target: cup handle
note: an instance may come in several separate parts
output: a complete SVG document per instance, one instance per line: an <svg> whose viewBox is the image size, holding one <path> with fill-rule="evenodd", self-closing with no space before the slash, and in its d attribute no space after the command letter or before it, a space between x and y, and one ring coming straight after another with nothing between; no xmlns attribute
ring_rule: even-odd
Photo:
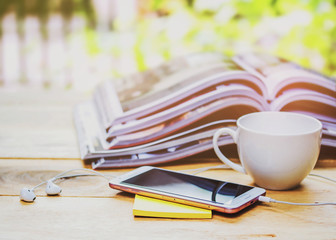
<svg viewBox="0 0 336 240"><path fill-rule="evenodd" d="M246 173L245 169L239 164L234 163L224 156L220 150L218 146L218 140L220 136L224 134L228 134L231 135L231 136L236 144L237 144L237 136L236 131L233 130L229 128L222 128L218 130L217 130L214 135L213 138L213 147L215 152L219 159L229 166L233 169L239 172Z"/></svg>

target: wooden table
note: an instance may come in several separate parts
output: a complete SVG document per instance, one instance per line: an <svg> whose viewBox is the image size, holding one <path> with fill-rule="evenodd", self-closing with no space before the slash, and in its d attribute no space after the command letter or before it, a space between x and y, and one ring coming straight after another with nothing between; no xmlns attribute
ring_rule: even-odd
<svg viewBox="0 0 336 240"><path fill-rule="evenodd" d="M74 104L91 97L90 95L80 94L69 91L9 90L0 90L0 235L0 239L139 239L269 239L277 238L286 239L336 239L336 206L309 207L274 204L260 204L236 215L230 215L215 213L212 219L203 220L197 219L168 219L133 217L132 212L133 196L110 189L105 179L97 177L84 177L67 180L60 183L63 190L61 197L46 197L43 187L36 190L38 197L34 203L25 203L20 201L18 196L21 188L30 187L50 178L63 171L73 168L84 167L79 157L76 134L72 119L72 111ZM313 177L307 177L298 188L290 191L268 191L267 195L275 199L300 202L329 201L336 201L336 184ZM213 170L200 174L243 184L253 184L250 177L231 170ZM211 159L207 162L195 160L187 163L183 161L163 165L159 167L176 170L219 165L219 160ZM313 172L330 177L336 177L336 156L332 154L328 159L321 159ZM118 175L130 169L101 171L106 174Z"/></svg>

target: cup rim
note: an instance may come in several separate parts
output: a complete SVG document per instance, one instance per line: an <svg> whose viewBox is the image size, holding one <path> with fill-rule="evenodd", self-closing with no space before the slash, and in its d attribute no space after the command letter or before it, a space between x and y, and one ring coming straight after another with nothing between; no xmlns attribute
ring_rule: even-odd
<svg viewBox="0 0 336 240"><path fill-rule="evenodd" d="M311 116L299 113L292 112L278 111L264 111L260 112L255 112L244 115L239 118L238 117L237 124L238 128L241 128L247 131L251 132L265 135L280 136L294 136L311 134L322 130L323 125L322 125L321 121ZM254 115L287 115L298 116L302 118L309 119L317 123L317 127L311 130L305 131L303 131L299 133L292 133L294 134L288 133L269 133L252 129L241 124L241 121L246 118L250 117Z"/></svg>

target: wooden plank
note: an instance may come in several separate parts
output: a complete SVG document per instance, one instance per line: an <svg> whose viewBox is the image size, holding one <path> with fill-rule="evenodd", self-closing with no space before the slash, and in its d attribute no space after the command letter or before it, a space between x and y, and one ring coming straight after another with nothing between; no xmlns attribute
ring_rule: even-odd
<svg viewBox="0 0 336 240"><path fill-rule="evenodd" d="M76 104L91 98L91 93L86 94L70 91L49 91L27 90L18 90L12 91L0 89L0 158L13 158L66 159L79 159L80 157L76 133L73 121L73 109ZM333 159L336 153L336 148L330 148L327 158L331 156ZM322 148L323 154L328 152Z"/></svg>
<svg viewBox="0 0 336 240"><path fill-rule="evenodd" d="M77 142L77 138L74 126L72 113L74 105L88 97L78 93L66 92L61 93L53 91L10 91L0 90L0 157L7 158L79 158L79 152Z"/></svg>
<svg viewBox="0 0 336 240"><path fill-rule="evenodd" d="M21 160L7 159L0 159L0 195L19 195L20 188L27 187L31 187L49 179L62 172L71 169L84 167L81 160L31 160L25 159ZM268 195L272 195L271 197L275 197L285 198L289 196L293 198L301 197L301 201L309 200L314 201L319 200L319 194L327 201L331 201L332 196L336 197L335 184L316 177L308 176L302 183L299 188L289 191L268 191ZM79 177L60 181L59 185L64 189L62 194L64 196L102 197L109 197L112 191L108 187L106 179L101 177L89 177ZM253 185L252 179L248 176L229 169L219 169L204 172L197 175L249 185ZM172 170L189 172L187 170L203 167L219 166L220 162L210 162L206 164L195 161L193 163L185 164L173 164L159 165L161 167ZM312 172L333 178L335 177L336 167L335 161L331 161L329 165L316 167ZM116 169L110 170L98 171L111 177L120 175L133 169ZM37 195L44 196L44 186L36 190ZM302 196L310 197L308 199L302 198Z"/></svg>
<svg viewBox="0 0 336 240"><path fill-rule="evenodd" d="M86 177L67 180L59 183L63 190L61 197L45 197L44 186L36 190L38 197L35 203L29 204L20 202L18 196L21 188L34 186L50 178L63 171L73 168L83 167L82 161L78 159L78 148L76 142L76 137L72 123L72 110L75 103L90 97L68 92L60 94L56 92L21 92L0 91L0 204L1 208L0 221L0 239L84 239L119 238L182 239L270 239L276 237L283 239L333 239L336 234L335 206L309 207L261 204L234 216L216 213L212 220L184 220L141 218L133 218L132 212L133 195L111 190L104 178ZM327 201L335 201L336 197L335 184L315 177L307 177L298 188L288 191L268 191L267 196L280 200L302 202ZM230 170L211 170L200 175L249 185L253 183L249 176ZM174 170L181 170L218 165L220 161L212 158L206 163L196 160L186 162L182 161L161 165L161 167ZM335 155L331 153L330 157L321 161L312 172L335 178L336 166ZM117 176L131 169L119 169L100 172Z"/></svg>
<svg viewBox="0 0 336 240"><path fill-rule="evenodd" d="M133 195L110 189L103 178L84 177L64 181L58 184L63 188L62 197L46 197L43 188L37 190L38 197L34 204L20 202L18 196L21 187L30 187L52 177L56 174L67 169L81 167L81 160L44 160L0 160L0 174L1 178L0 191L0 204L7 207L3 208L0 215L0 230L2 237L10 239L19 239L26 234L33 238L69 238L92 239L93 235L98 239L110 236L123 237L150 236L150 238L188 238L235 239L266 238L278 237L290 239L297 238L303 239L310 238L332 238L336 233L335 206L308 207L283 205L261 204L235 216L215 213L213 220L178 220L143 218L133 218L132 212ZM299 202L332 201L336 198L335 184L315 177L307 177L298 188L288 191L268 191L267 196L280 200ZM254 184L249 176L230 170L211 170L200 175L245 184ZM322 167L316 168L313 172L334 178L336 166L326 168ZM205 164L197 164L190 165L168 165L163 167L176 170L196 168ZM101 171L107 174L119 175L129 170ZM20 225L20 232L16 227ZM216 165L211 163L206 166Z"/></svg>
<svg viewBox="0 0 336 240"><path fill-rule="evenodd" d="M50 160L46 159L42 160L28 159L0 159L0 174L1 178L0 195L18 195L22 187L32 187L55 176L61 172L76 168L84 168L83 164L81 160ZM89 177L81 177L60 181L59 185L63 188L62 195L67 196L102 197L111 196L111 189L109 189L106 179L101 177ZM218 161L211 161L205 164L196 160L183 165L179 164L171 164L161 165L161 167L174 170L193 169L208 166L214 166L221 163ZM120 175L133 169L117 169L113 170L98 171L111 177ZM46 186L43 186L35 191L38 196L45 196L44 187ZM230 171L230 175L235 175L235 171ZM72 173L78 173L78 171Z"/></svg>
<svg viewBox="0 0 336 240"><path fill-rule="evenodd" d="M132 239L148 238L153 239L269 239L276 237L283 239L333 239L336 233L335 207L331 206L316 207L274 206L263 204L254 207L240 214L232 216L215 212L213 219L205 220L186 220L143 218L139 217L133 218L132 213L133 198L128 194L113 194L107 198L42 197L37 199L35 203L29 204L18 201L18 197L5 196L0 198L0 205L3 206L0 216L0 226L1 238L6 239L103 239L111 238Z"/></svg>
<svg viewBox="0 0 336 240"><path fill-rule="evenodd" d="M8 239L69 239L101 239L116 237L137 239L143 237L154 239L269 239L276 237L283 239L332 239L336 233L335 206L310 207L261 204L236 215L230 215L215 213L212 220L183 220L133 217L132 213L133 195L110 189L104 178L87 177L71 179L58 183L63 189L62 196L58 197L45 197L44 187L35 190L38 196L35 202L31 204L20 202L18 197L21 187L31 187L68 169L82 167L82 162L78 160L27 160L1 159L0 164L0 203L2 207L0 217L0 226L1 238ZM336 199L335 184L315 177L307 177L298 188L288 191L268 191L267 195L275 199L300 202L329 201ZM249 176L230 170L212 170L199 175L245 184L254 184ZM174 170L181 170L218 165L218 161L206 164L195 161L195 163L184 165L168 164L161 167ZM313 172L334 178L336 170L336 165L326 167L317 167ZM119 169L99 172L114 175L118 175L130 170L128 169Z"/></svg>

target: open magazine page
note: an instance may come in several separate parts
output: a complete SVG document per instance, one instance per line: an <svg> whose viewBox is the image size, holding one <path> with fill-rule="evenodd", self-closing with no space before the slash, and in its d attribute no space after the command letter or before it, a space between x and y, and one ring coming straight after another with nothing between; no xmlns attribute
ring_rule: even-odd
<svg viewBox="0 0 336 240"><path fill-rule="evenodd" d="M222 62L225 56L219 53L215 52L202 52L198 53L195 53L173 59L166 62L158 66L143 72L134 74L127 77L121 79L117 79L115 84L118 94L119 99L124 105L123 109L127 112L130 108L126 104L135 100L134 104L136 104L136 101L144 95L152 91L153 87L159 84L169 84L167 77L182 71L183 70L191 68L196 68L211 64L211 65Z"/></svg>
<svg viewBox="0 0 336 240"><path fill-rule="evenodd" d="M161 97L169 96L173 92L209 76L209 75L219 73L225 72L230 70L237 71L242 70L231 64L230 60L224 60L219 62L214 62L204 63L199 66L191 66L187 68L182 69L175 73L168 76L165 76L160 79L155 84L151 84L147 91L140 95L126 102L122 102L123 110L128 111L140 107L149 103L151 103Z"/></svg>
<svg viewBox="0 0 336 240"><path fill-rule="evenodd" d="M223 63L225 60L225 56L219 53L194 53L196 54L191 54L178 58L172 59L164 63L157 67L155 67L139 74L136 74L142 76L141 84L139 81L134 81L133 76L127 77L125 79L128 86L126 91L123 80L120 83L120 89L116 86L118 90L118 95L121 103L122 103L124 111L127 111L138 106L141 106L147 102L151 102L151 98L147 100L143 98L150 93L154 92L154 89L160 89L160 86L165 86L162 88L167 88L166 86L171 85L171 81L170 76L175 75L182 72L194 71L200 68L205 68L219 64Z"/></svg>
<svg viewBox="0 0 336 240"><path fill-rule="evenodd" d="M196 139L200 141L207 139L212 138L213 134L220 128L225 127L229 127L236 128L235 124L236 120L232 119L227 119L229 120L224 120L213 122L194 128L163 138L143 144L131 147L127 147L118 149L106 149L101 142L94 131L86 132L87 138L91 138L91 141L87 143L88 147L91 151L85 153L84 159L96 159L100 157L118 157L126 155L151 152L158 151L166 149L170 149L170 153L178 146L184 146L188 145Z"/></svg>
<svg viewBox="0 0 336 240"><path fill-rule="evenodd" d="M116 149L104 150L97 151L92 155L87 157L87 159L92 157L103 156L105 155L109 157L118 157L124 155L153 152L167 149L171 152L178 148L189 145L197 139L197 141L204 141L212 138L213 134L221 127L229 127L235 128L235 120L231 120L220 124L214 124L211 126L204 129L198 130L200 128L189 129L189 130L154 141L150 142L146 144L139 145L132 147Z"/></svg>
<svg viewBox="0 0 336 240"><path fill-rule="evenodd" d="M204 90L205 88L232 83L234 82L240 84L248 86L254 89L262 95L264 95L265 89L263 83L257 78L251 74L243 70L237 65L229 59L224 59L220 62L214 62L204 63L200 66L194 66L186 68L168 76L164 77L154 84L152 84L150 90L126 102L122 102L124 112L122 116L116 118L110 123L113 125L123 123L134 120L161 110L164 108L168 108L180 101L182 101L187 98L195 96L199 92Z"/></svg>
<svg viewBox="0 0 336 240"><path fill-rule="evenodd" d="M158 139L177 132L184 131L190 128L196 127L214 121L226 119L236 119L245 114L263 110L259 102L247 96L240 95L218 100L189 111L177 117L146 129L114 137L110 137L106 140L110 143L110 149L127 147L141 144Z"/></svg>
<svg viewBox="0 0 336 240"><path fill-rule="evenodd" d="M107 129L115 119L124 115L124 112L128 110L120 104L126 102L136 98L149 91L150 91L151 87L166 77L171 75L184 69L190 68L194 66L201 66L208 63L208 64L222 61L224 55L217 53L197 53L174 59L163 64L157 67L144 72L136 73L123 78L106 81L99 85L96 90L93 97L100 120L105 128Z"/></svg>
<svg viewBox="0 0 336 240"><path fill-rule="evenodd" d="M212 149L212 137L200 140L196 139L191 142L177 146L157 151L126 155L122 155L117 157L106 157L100 158L96 161L92 163L92 169L118 168L129 167L134 167L146 165L151 165L169 162L181 159L184 159L190 156L207 151ZM229 136L225 136L220 138L218 142L219 146L228 145L233 143L233 139Z"/></svg>
<svg viewBox="0 0 336 240"><path fill-rule="evenodd" d="M318 119L322 122L323 126L323 130L324 134L332 135L336 136L336 99L332 98L331 96L322 94L319 92L303 89L297 90L290 89L271 103L271 109L278 111L285 111L301 113L312 116ZM334 144L336 145L336 141Z"/></svg>
<svg viewBox="0 0 336 240"><path fill-rule="evenodd" d="M145 162L154 164L158 161L162 162L175 160L199 153L212 148L212 136L217 129L223 127L235 127L235 120L233 119L223 120L215 122L211 122L178 134L172 135L168 137L139 146L120 149L106 150L101 144L97 129L99 126L97 120L93 114L92 116L92 103L86 102L77 106L75 110L75 121L80 142L80 147L82 159L89 161L94 161L93 164L94 168L102 168L128 166L136 166L139 164L144 164ZM220 143L224 145L233 143L233 139L228 136L223 136ZM99 161L95 162L96 158Z"/></svg>
<svg viewBox="0 0 336 240"><path fill-rule="evenodd" d="M259 77L263 80L268 91L268 99L270 102L270 109L274 111L286 111L302 113L312 116L318 119L322 122L324 130L324 138L336 132L336 80L306 69L296 64L277 57L264 54L243 54L235 57L234 60L244 68ZM334 141L334 145L336 148L336 142Z"/></svg>
<svg viewBox="0 0 336 240"><path fill-rule="evenodd" d="M304 89L289 89L281 95L270 104L270 109L274 111L304 111L309 112L312 114L320 115L321 117L316 118L323 120L323 118L327 119L332 120L336 123L336 99L328 95L322 94L318 92L310 90Z"/></svg>
<svg viewBox="0 0 336 240"><path fill-rule="evenodd" d="M116 126L116 124L122 123L124 124L129 121L132 121L147 117L148 115L152 115L160 111L171 108L199 95L204 94L205 92L215 88L227 85L236 83L248 87L256 92L261 95L263 94L263 84L257 79L250 74L243 71L228 71L221 71L218 73L208 73L206 77L200 74L195 76L190 84L183 86L185 79L181 79L179 84L175 85L170 89L166 90L171 93L165 96L159 97L154 101L139 107L133 109L124 113L122 117L116 119L111 125Z"/></svg>
<svg viewBox="0 0 336 240"><path fill-rule="evenodd" d="M224 126L232 126L227 121L233 121L243 115L258 111L285 111L296 112L310 115L320 120L323 125L322 145L336 149L336 86L333 80L306 70L285 60L264 55L240 55L234 58L235 62L223 57L215 57L204 60L199 53L198 58L180 58L175 64L171 62L153 70L129 78L129 86L124 86L129 92L118 89L111 81L103 84L97 89L92 102L80 104L75 110L75 119L82 158L92 161L99 160L93 164L93 168L126 167L160 163L183 158L208 150L212 148L212 134L218 128ZM132 95L136 85L135 81L145 82L146 78L153 82L150 78L155 78L153 86L147 87ZM232 139L225 136L221 139L223 145L232 143ZM123 101L118 100L123 92Z"/></svg>
<svg viewBox="0 0 336 240"><path fill-rule="evenodd" d="M235 56L233 60L243 68L262 79L268 91L268 100L273 101L287 89L306 89L311 90L335 97L336 97L336 80L306 69L294 63L278 57L267 54L260 54L248 53Z"/></svg>
<svg viewBox="0 0 336 240"><path fill-rule="evenodd" d="M93 96L93 102L99 118L99 121L102 127L106 130L110 127L110 125L111 121L115 118L123 115L123 110L120 102L117 95L115 87L111 81L108 81L104 83L99 85L96 89Z"/></svg>
<svg viewBox="0 0 336 240"><path fill-rule="evenodd" d="M166 108L162 110L135 121L127 122L123 124L116 124L109 129L108 134L111 137L125 134L141 130L160 124L164 123L185 113L201 107L212 102L227 98L231 98L237 96L249 96L250 98L254 97L253 98L260 103L260 109L268 110L268 105L264 98L251 90L250 88L243 85L233 84L227 85L221 85L210 89L212 90L207 89L198 95L195 96L169 108ZM237 105L242 104L237 101Z"/></svg>

